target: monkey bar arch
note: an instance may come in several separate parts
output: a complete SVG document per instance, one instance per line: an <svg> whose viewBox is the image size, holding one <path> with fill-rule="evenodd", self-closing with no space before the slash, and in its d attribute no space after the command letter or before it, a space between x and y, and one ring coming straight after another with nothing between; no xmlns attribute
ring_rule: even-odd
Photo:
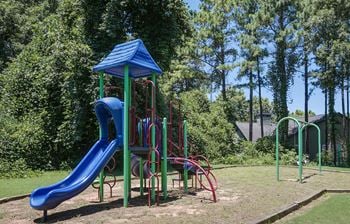
<svg viewBox="0 0 350 224"><path fill-rule="evenodd" d="M292 120L296 123L298 128L297 132L298 138L298 168L299 182L302 183L302 176L303 168L302 170L303 140L303 134L302 136L303 130L307 127L312 127L316 128L317 132L318 140L318 159L319 173L321 173L321 132L319 127L315 124L307 122L301 121L293 117L284 117L277 123L276 130L276 142L275 140L276 148L276 171L277 181L281 180L280 179L279 168L279 127L281 123L287 120Z"/></svg>
<svg viewBox="0 0 350 224"><path fill-rule="evenodd" d="M317 132L318 144L317 142L318 146L318 165L320 175L322 171L321 160L321 132L319 126L315 124L307 122L304 122L304 124L302 128L301 127L301 131L302 133L304 129L309 126L312 127L316 128Z"/></svg>
<svg viewBox="0 0 350 224"><path fill-rule="evenodd" d="M287 120L292 120L297 124L298 128L297 132L298 136L298 155L299 167L298 171L300 183L302 182L302 157L303 147L301 143L302 143L302 127L300 121L293 117L284 117L278 121L276 128L276 139L275 143L276 157L276 171L277 181L281 180L280 179L279 168L279 127L281 123Z"/></svg>

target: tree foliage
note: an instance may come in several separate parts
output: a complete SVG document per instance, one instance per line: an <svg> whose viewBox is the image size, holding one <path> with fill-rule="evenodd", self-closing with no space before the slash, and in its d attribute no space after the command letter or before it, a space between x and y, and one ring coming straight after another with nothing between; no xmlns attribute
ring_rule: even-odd
<svg viewBox="0 0 350 224"><path fill-rule="evenodd" d="M189 124L189 140L192 146L191 150L196 153L202 154L212 159L215 158L221 158L239 151L238 145L239 139L234 130L233 123L227 122L227 118L222 106L220 104L210 103L204 92L197 90L192 90L194 91L185 92L180 95L186 117Z"/></svg>
<svg viewBox="0 0 350 224"><path fill-rule="evenodd" d="M315 0L230 0L224 1L202 0L197 12L190 11L183 0L136 0L103 0L99 1L91 0L2 0L0 5L0 171L3 164L17 164L21 168L44 169L58 168L62 162L74 164L98 136L98 129L92 106L97 97L98 88L96 75L91 73L91 67L107 54L115 44L140 37L155 60L164 71L164 76L159 80L158 103L158 112L162 117L167 114L165 104L171 100L179 100L186 114L189 124L190 141L193 152L205 154L211 158L228 156L241 152L240 146L252 149L252 144L240 144L234 128L235 121L252 121L257 114L273 113L277 120L288 115L288 95L300 65L304 66L304 78L312 75L315 86L323 90L329 103L325 112L329 113L330 139L336 153L335 104L336 91L340 90L342 97L342 110L345 114L345 94L350 82L350 24L350 5L347 1ZM249 82L250 93L248 101L239 87L243 86L228 84L239 79ZM273 104L262 97L261 89L266 84L273 93ZM135 104L141 105L145 103L145 93L137 89ZM107 85L122 86L121 79L109 77L105 80ZM347 146L350 141L350 131L343 130L342 138L347 138ZM264 150L272 145L264 138L260 143ZM286 136L288 127L283 125L282 136ZM305 90L306 102L310 93L307 85ZM259 96L254 98L254 90L258 86ZM295 111L296 115L301 115L302 111ZM208 99L209 94L216 97ZM338 157L334 154L334 163Z"/></svg>
<svg viewBox="0 0 350 224"><path fill-rule="evenodd" d="M1 102L5 107L0 108L1 116L0 158L11 162L23 158L29 167L36 169L44 169L59 168L62 161L73 165L98 137L97 123L93 113L93 103L97 96L98 89L97 76L91 73L91 67L116 44L132 38L142 38L155 60L165 69L169 68L171 59L175 55L176 47L188 30L189 14L185 5L182 1L175 0L163 1L115 1L65 0L61 1L44 0L40 1L1 1L0 10L1 30L4 35L0 35L0 69ZM120 86L120 81L113 78L106 81ZM160 109L160 115L165 113ZM163 99L161 95L157 99Z"/></svg>
<svg viewBox="0 0 350 224"><path fill-rule="evenodd" d="M202 61L202 68L206 68L209 80L210 80L210 85L214 85L214 89L220 88L224 100L226 100L227 77L232 70L236 59L237 51L232 45L235 32L233 14L234 4L230 1L203 0L200 5L200 9L195 18L195 24L198 28L197 41L197 50L196 57Z"/></svg>
<svg viewBox="0 0 350 224"><path fill-rule="evenodd" d="M35 28L33 38L4 72L2 76L3 87L2 92L2 104L7 105L5 113L12 117L15 127L11 135L11 144L15 144L17 149L29 150L33 155L25 157L33 168L45 168L46 164L45 160L49 159L54 167L59 166L58 161L69 161L73 160L71 152L85 148L95 139L91 139L91 134L95 133L96 126L93 121L91 103L94 99L92 76L89 75L91 66L90 60L92 53L90 47L84 42L83 33L83 18L80 17L81 13L79 2L65 0L58 5L56 13L48 16ZM35 153L48 154L49 158L42 156L36 156Z"/></svg>

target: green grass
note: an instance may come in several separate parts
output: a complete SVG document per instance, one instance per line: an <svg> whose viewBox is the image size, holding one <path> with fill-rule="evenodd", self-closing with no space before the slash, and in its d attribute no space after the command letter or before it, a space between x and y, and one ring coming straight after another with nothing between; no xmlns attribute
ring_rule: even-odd
<svg viewBox="0 0 350 224"><path fill-rule="evenodd" d="M34 189L38 187L43 186L57 182L57 181L62 179L68 175L68 171L51 171L49 172L45 172L37 177L25 178L0 179L0 198L2 198L31 193Z"/></svg>
<svg viewBox="0 0 350 224"><path fill-rule="evenodd" d="M350 219L350 194L330 194L325 196L329 198L319 205L313 208L309 211L304 214L293 219L287 222L289 224L315 224L313 223L322 224L334 223L341 224L348 224Z"/></svg>
<svg viewBox="0 0 350 224"><path fill-rule="evenodd" d="M322 166L322 170L327 171L345 171L350 172L350 168L345 167L341 167L327 166ZM318 169L318 166L311 165L309 166L303 166L306 168L311 168Z"/></svg>
<svg viewBox="0 0 350 224"><path fill-rule="evenodd" d="M329 170L342 171L346 171L350 172L350 168L342 167L336 167L326 166L322 166L322 169L325 170Z"/></svg>

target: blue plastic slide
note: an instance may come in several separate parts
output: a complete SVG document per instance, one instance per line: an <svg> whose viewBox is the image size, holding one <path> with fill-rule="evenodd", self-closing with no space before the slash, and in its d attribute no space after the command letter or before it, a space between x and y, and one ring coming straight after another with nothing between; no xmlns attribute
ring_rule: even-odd
<svg viewBox="0 0 350 224"><path fill-rule="evenodd" d="M98 100L95 105L95 111L100 124L101 132L100 140L97 141L77 166L65 179L53 185L36 189L32 193L30 197L30 204L34 209L41 210L47 210L55 208L62 202L75 196L84 190L93 182L100 172L106 165L115 152L121 149L122 141L122 118L123 103L117 98L108 97ZM116 136L114 140L108 142L108 124L113 121L116 131Z"/></svg>

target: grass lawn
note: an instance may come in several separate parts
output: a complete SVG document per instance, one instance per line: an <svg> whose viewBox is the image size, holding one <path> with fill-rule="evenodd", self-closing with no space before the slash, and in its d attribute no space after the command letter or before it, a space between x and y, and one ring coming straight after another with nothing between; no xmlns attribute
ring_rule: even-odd
<svg viewBox="0 0 350 224"><path fill-rule="evenodd" d="M350 194L326 194L327 199L323 202L307 211L303 214L292 219L285 223L292 224L314 224L312 223L323 224L333 223L342 224L348 224L350 219L350 209L349 211L350 203Z"/></svg>
<svg viewBox="0 0 350 224"><path fill-rule="evenodd" d="M298 177L298 168L281 167L281 181L276 181L276 171L274 166L258 166L256 167L237 167L214 170L219 186L217 190L217 203L210 202L211 193L207 191L198 191L187 195L177 188L177 184L172 188L172 178L177 178L176 176L168 178L169 197L166 201L160 200L160 206L153 206L149 208L147 202L147 194L141 197L138 191L139 180L133 180L131 197L128 208L123 208L123 182L118 182L113 190L113 198L109 194L109 188L105 187L105 199L104 203L98 203L97 190L90 187L76 197L64 202L56 208L49 211L49 221L68 224L83 223L160 223L164 224L181 223L198 223L202 224L217 223L252 223L291 205L323 189L350 189L350 173L336 173L324 171L322 175L318 175L316 170L304 169L304 176L310 176L303 184L287 180ZM30 223L38 221L43 213L30 208L28 198L0 204L0 223ZM189 182L189 191L194 191ZM285 222L297 217L293 216ZM30 190L36 187L32 186ZM313 207L317 205L312 203Z"/></svg>
<svg viewBox="0 0 350 224"><path fill-rule="evenodd" d="M62 179L68 175L69 171L48 171L50 172L45 172L39 176L35 177L27 178L18 178L4 179L0 179L0 198L15 196L23 194L28 194L32 192L35 188L52 184ZM350 168L332 167L327 166L323 166L322 170L328 170L349 171L350 173ZM232 165L216 164L212 166L214 168L232 167ZM119 170L117 173L117 177L121 177L122 174ZM312 168L318 168L316 167L309 167ZM304 167L307 168L307 166ZM239 166L241 165L236 165Z"/></svg>
<svg viewBox="0 0 350 224"><path fill-rule="evenodd" d="M350 168L342 167L338 167L326 166L322 166L322 169L325 170L329 170L342 171L346 171L350 172ZM315 168L317 168L316 166Z"/></svg>
<svg viewBox="0 0 350 224"><path fill-rule="evenodd" d="M2 198L14 196L23 194L27 194L31 193L34 189L40 186L44 186L57 182L57 181L62 179L68 175L68 171L51 171L49 172L45 172L37 177L25 178L0 179L0 198Z"/></svg>

